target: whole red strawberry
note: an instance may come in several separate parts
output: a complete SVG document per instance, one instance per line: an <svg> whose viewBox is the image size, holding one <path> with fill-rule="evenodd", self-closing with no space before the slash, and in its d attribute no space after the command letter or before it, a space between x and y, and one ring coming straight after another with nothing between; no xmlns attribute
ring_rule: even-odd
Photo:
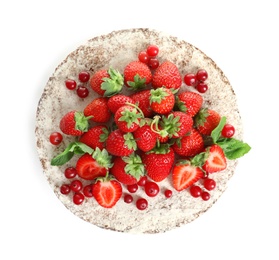
<svg viewBox="0 0 279 260"><path fill-rule="evenodd" d="M172 147L177 154L183 156L187 157L191 157L196 155L204 150L204 142L202 137L199 132L195 129L193 128L189 134L185 135L177 142L172 145Z"/></svg>
<svg viewBox="0 0 279 260"><path fill-rule="evenodd" d="M105 148L105 142L109 134L107 126L103 125L99 125L91 128L85 133L80 137L79 141L87 145L93 149L97 148L97 147L101 149Z"/></svg>
<svg viewBox="0 0 279 260"><path fill-rule="evenodd" d="M146 124L140 127L135 131L133 133L134 138L137 144L138 149L139 149L144 152L150 151L151 150L155 147L157 140L157 133L156 133L151 129L150 125Z"/></svg>
<svg viewBox="0 0 279 260"><path fill-rule="evenodd" d="M112 131L109 135L106 142L106 148L109 153L116 156L127 156L133 153L137 148L137 146L133 136L132 133L123 133L119 129Z"/></svg>
<svg viewBox="0 0 279 260"><path fill-rule="evenodd" d="M115 114L118 109L122 106L129 104L135 104L135 102L131 97L121 94L117 94L111 97L110 97L107 104L110 111L114 114Z"/></svg>
<svg viewBox="0 0 279 260"><path fill-rule="evenodd" d="M79 136L81 135L88 130L89 125L88 121L90 117L86 116L81 112L75 111L75 110L67 113L61 118L60 123L60 129L64 134L68 135Z"/></svg>
<svg viewBox="0 0 279 260"><path fill-rule="evenodd" d="M203 103L203 97L199 94L195 92L186 91L181 93L177 96L176 105L178 106L179 110L188 114L192 117L194 117L199 111L200 110Z"/></svg>
<svg viewBox="0 0 279 260"><path fill-rule="evenodd" d="M153 180L157 182L159 182L167 178L171 171L174 162L175 156L173 149L167 145L161 145L160 147L142 155L142 161L145 166L146 171L147 175L148 176Z"/></svg>
<svg viewBox="0 0 279 260"><path fill-rule="evenodd" d="M154 113L152 109L151 110L150 101L150 91L149 89L147 90L142 90L135 93L129 96L132 98L132 99L137 105L141 110L143 113L145 117L152 117Z"/></svg>
<svg viewBox="0 0 279 260"><path fill-rule="evenodd" d="M105 123L109 121L111 116L107 103L108 102L108 98L102 97L98 97L100 98L95 98L92 102L87 105L84 110L84 115L87 116L91 116L91 120L94 122L101 123Z"/></svg>
<svg viewBox="0 0 279 260"><path fill-rule="evenodd" d="M90 79L90 85L93 90L97 93L102 96L111 96L116 94L120 92L122 89L124 82L123 77L118 71L113 69L108 69L110 70L100 70L96 72L93 75Z"/></svg>
<svg viewBox="0 0 279 260"><path fill-rule="evenodd" d="M178 89L181 87L182 83L182 78L178 69L176 65L173 63L169 61L164 61L166 62L161 63L157 69L155 71L153 76L152 83L153 87L156 88L164 87L170 89Z"/></svg>
<svg viewBox="0 0 279 260"><path fill-rule="evenodd" d="M152 74L150 69L147 64L143 63L139 61L131 61L124 69L124 81L126 86L135 90L143 88L145 85L149 84L152 80Z"/></svg>
<svg viewBox="0 0 279 260"><path fill-rule="evenodd" d="M218 125L221 119L221 117L217 111L210 109L204 108L199 111L199 112L195 117L195 124L196 128L201 134L206 135L211 135L211 133Z"/></svg>
<svg viewBox="0 0 279 260"><path fill-rule="evenodd" d="M151 109L155 112L159 114L166 114L172 111L173 108L175 103L175 99L174 94L170 91L172 90L162 87L160 88L159 88L151 90L150 103Z"/></svg>
<svg viewBox="0 0 279 260"><path fill-rule="evenodd" d="M140 156L133 153L129 156L121 157L116 157L113 162L113 166L110 170L110 172L117 180L123 184L127 185L131 185L137 183L141 176L143 176L145 171L144 166L140 157Z"/></svg>

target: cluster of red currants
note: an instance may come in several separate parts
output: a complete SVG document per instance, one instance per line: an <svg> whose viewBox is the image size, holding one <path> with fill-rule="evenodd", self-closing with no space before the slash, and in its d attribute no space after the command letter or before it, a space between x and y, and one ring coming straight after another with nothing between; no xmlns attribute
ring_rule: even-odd
<svg viewBox="0 0 279 260"><path fill-rule="evenodd" d="M80 83L77 86L77 82L75 80L71 79L67 79L65 82L66 87L70 90L76 90L77 95L81 98L85 98L89 95L89 91L85 83L89 82L90 76L89 72L85 71L81 71L78 76L78 79Z"/></svg>
<svg viewBox="0 0 279 260"><path fill-rule="evenodd" d="M192 197L196 198L200 197L205 201L209 200L210 198L210 193L208 191L215 189L216 185L216 181L210 178L206 177L203 182L203 185L205 189L204 191L200 186L196 185L192 185L190 188L190 193Z"/></svg>
<svg viewBox="0 0 279 260"><path fill-rule="evenodd" d="M199 93L205 93L208 89L208 85L204 82L207 80L208 76L208 75L207 71L203 69L199 69L196 73L187 73L184 77L184 82L187 86L191 86L196 88Z"/></svg>
<svg viewBox="0 0 279 260"><path fill-rule="evenodd" d="M159 52L159 48L155 45L149 45L145 51L141 51L138 55L138 59L139 61L144 63L148 65L150 69L154 69L158 68L159 64L159 62L157 58L155 57L157 56Z"/></svg>

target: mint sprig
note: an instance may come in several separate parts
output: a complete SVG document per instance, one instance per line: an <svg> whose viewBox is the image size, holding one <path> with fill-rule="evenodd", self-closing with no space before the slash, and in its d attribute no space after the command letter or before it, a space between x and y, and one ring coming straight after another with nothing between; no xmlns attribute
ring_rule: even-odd
<svg viewBox="0 0 279 260"><path fill-rule="evenodd" d="M81 155L85 153L87 153L91 154L95 151L92 148L81 142L71 142L63 152L59 154L51 160L51 165L56 166L60 166L64 164L70 160L76 154Z"/></svg>

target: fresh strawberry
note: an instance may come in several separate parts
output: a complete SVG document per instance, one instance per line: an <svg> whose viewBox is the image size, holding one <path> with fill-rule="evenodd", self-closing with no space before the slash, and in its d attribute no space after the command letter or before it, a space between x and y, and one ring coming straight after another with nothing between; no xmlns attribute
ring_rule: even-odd
<svg viewBox="0 0 279 260"><path fill-rule="evenodd" d="M139 91L129 96L132 98L132 99L137 105L141 110L143 113L145 117L152 117L154 113L152 109L151 110L150 101L150 90L141 90L143 91Z"/></svg>
<svg viewBox="0 0 279 260"><path fill-rule="evenodd" d="M144 166L140 157L140 156L133 153L129 156L121 157L115 157L114 161L113 162L113 166L110 170L110 172L117 180L123 184L128 185L136 184L140 177L144 175L145 169L144 171Z"/></svg>
<svg viewBox="0 0 279 260"><path fill-rule="evenodd" d="M116 113L116 112L121 106L129 104L135 104L135 102L131 97L121 94L117 94L111 97L110 97L107 104L110 111L114 114Z"/></svg>
<svg viewBox="0 0 279 260"><path fill-rule="evenodd" d="M137 146L133 136L132 133L123 133L119 129L112 131L109 135L106 142L106 148L109 153L116 156L127 156L133 153L137 148Z"/></svg>
<svg viewBox="0 0 279 260"><path fill-rule="evenodd" d="M195 116L194 121L195 119L195 125L197 129L201 134L206 135L211 135L211 133L218 125L221 119L221 116L215 111L211 109L204 108L199 111L199 113Z"/></svg>
<svg viewBox="0 0 279 260"><path fill-rule="evenodd" d="M163 116L162 119L161 123L162 129L164 129L168 134L169 138L179 138L183 136L187 133L190 132L193 126L193 121L192 117L187 114L183 112L177 111L171 113L167 116Z"/></svg>
<svg viewBox="0 0 279 260"><path fill-rule="evenodd" d="M108 170L108 168L112 167L111 161L111 157L105 149L101 150L98 148L96 148L92 155L87 153L86 153L79 158L76 164L76 166L77 174L82 178L88 180L92 180L96 178L101 176L105 176Z"/></svg>
<svg viewBox="0 0 279 260"><path fill-rule="evenodd" d="M133 132L133 135L137 144L138 149L139 149L144 152L145 152L149 151L155 147L157 140L157 134L152 130L150 125L146 124L137 129L137 130Z"/></svg>
<svg viewBox="0 0 279 260"><path fill-rule="evenodd" d="M120 92L122 89L124 81L123 76L117 71L113 69L108 69L110 70L100 70L98 71L94 74L93 75L90 80L90 85L93 90L97 93L102 96L111 96L116 94Z"/></svg>
<svg viewBox="0 0 279 260"><path fill-rule="evenodd" d="M174 143L172 147L177 154L182 156L191 157L196 155L204 150L204 142L202 137L198 131L193 128L189 134L185 135L180 139L178 139L176 143Z"/></svg>
<svg viewBox="0 0 279 260"><path fill-rule="evenodd" d="M199 94L195 92L186 91L181 93L177 96L176 103L177 107L178 105L179 110L188 114L192 117L194 117L198 112L200 110L203 103L203 97Z"/></svg>
<svg viewBox="0 0 279 260"><path fill-rule="evenodd" d="M114 116L114 120L118 128L123 132L133 132L137 129L138 129L140 123L140 119L144 117L143 114L140 113L136 106L134 107L130 105L124 105L117 110Z"/></svg>
<svg viewBox="0 0 279 260"><path fill-rule="evenodd" d="M204 176L204 174L200 167L191 164L191 162L186 160L176 164L173 169L172 176L173 186L177 191L181 191L191 186L200 179Z"/></svg>
<svg viewBox="0 0 279 260"><path fill-rule="evenodd" d="M116 205L117 201L118 202L122 195L122 188L121 184L117 181L113 179L112 179L108 176L107 176L103 178L98 178L96 182L92 185L93 195L99 205L105 208L111 208Z"/></svg>
<svg viewBox="0 0 279 260"><path fill-rule="evenodd" d="M109 121L111 116L107 103L108 102L108 98L102 97L98 97L100 98L96 98L85 107L84 111L84 115L87 116L92 116L91 120L94 122L101 123L105 123Z"/></svg>
<svg viewBox="0 0 279 260"><path fill-rule="evenodd" d="M143 88L145 85L149 84L152 80L152 76L151 71L147 64L143 63L139 61L131 61L124 69L124 81L126 86L135 90Z"/></svg>
<svg viewBox="0 0 279 260"><path fill-rule="evenodd" d="M167 178L167 177L170 173L174 162L175 156L173 149L167 145L162 145L159 147L157 147L153 150L149 152L142 155L142 161L145 166L146 171L147 175L148 176L153 180L157 182L159 182Z"/></svg>
<svg viewBox="0 0 279 260"><path fill-rule="evenodd" d="M215 144L206 149L207 154L208 153L207 157L208 156L203 166L201 167L208 173L212 173L224 170L227 166L226 158L224 153L221 147Z"/></svg>
<svg viewBox="0 0 279 260"><path fill-rule="evenodd" d="M74 111L70 111L64 115L60 121L60 129L64 134L68 135L79 136L88 131L89 124L88 121L91 117L85 116L82 112Z"/></svg>
<svg viewBox="0 0 279 260"><path fill-rule="evenodd" d="M176 65L173 63L169 61L164 61L166 62L161 63L157 69L155 70L152 81L152 84L154 88L159 88L164 86L165 88L172 89L178 89L181 87L182 83L182 78Z"/></svg>
<svg viewBox="0 0 279 260"><path fill-rule="evenodd" d="M166 114L172 111L173 108L175 103L175 99L174 94L170 91L172 90L162 87L160 88L159 88L151 90L151 94L150 99L151 109L155 112L161 114Z"/></svg>
<svg viewBox="0 0 279 260"><path fill-rule="evenodd" d="M108 136L108 130L107 126L103 125L99 125L91 128L85 133L80 137L79 141L87 145L93 149L97 148L97 147L101 149L105 148L105 142Z"/></svg>

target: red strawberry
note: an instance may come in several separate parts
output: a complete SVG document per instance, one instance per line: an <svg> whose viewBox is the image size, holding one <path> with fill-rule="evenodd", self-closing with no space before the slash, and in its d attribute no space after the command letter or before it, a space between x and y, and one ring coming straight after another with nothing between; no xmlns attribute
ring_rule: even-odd
<svg viewBox="0 0 279 260"><path fill-rule="evenodd" d="M201 134L206 135L211 135L211 133L218 125L221 119L221 116L215 111L211 109L204 108L199 111L199 112L195 117L195 124L197 129Z"/></svg>
<svg viewBox="0 0 279 260"><path fill-rule="evenodd" d="M130 97L122 94L118 94L109 98L109 99L107 104L110 111L114 114L115 114L118 109L122 106L127 104L128 103L135 104L135 101Z"/></svg>
<svg viewBox="0 0 279 260"><path fill-rule="evenodd" d="M84 115L88 116L92 116L91 120L98 123L105 123L109 121L111 116L107 103L108 102L108 98L102 97L98 97L100 98L95 98L92 102L87 105L84 110Z"/></svg>
<svg viewBox="0 0 279 260"><path fill-rule="evenodd" d="M86 116L81 112L75 111L71 111L64 115L60 121L60 129L64 134L68 135L79 136L81 135L88 130L89 125L88 121L90 117Z"/></svg>
<svg viewBox="0 0 279 260"><path fill-rule="evenodd" d="M105 208L111 208L116 205L117 201L118 202L122 195L122 187L120 183L119 182L108 177L104 177L106 178L98 178L98 180L92 185L93 193L94 198L95 198L99 205Z"/></svg>
<svg viewBox="0 0 279 260"><path fill-rule="evenodd" d="M154 113L151 108L150 103L150 90L143 90L138 92L137 92L133 94L130 96L137 105L141 110L143 113L145 117L152 117Z"/></svg>
<svg viewBox="0 0 279 260"><path fill-rule="evenodd" d="M159 182L167 178L168 174L169 175L172 168L174 162L175 156L173 149L169 147L166 145L162 145L158 148L142 155L142 161L145 166L146 171L148 176L153 180L157 182Z"/></svg>
<svg viewBox="0 0 279 260"><path fill-rule="evenodd" d="M151 90L151 94L150 99L151 109L155 112L161 114L166 114L172 111L173 108L175 103L175 99L174 94L170 91L172 90L162 87L160 88L159 88Z"/></svg>
<svg viewBox="0 0 279 260"><path fill-rule="evenodd" d="M180 191L186 189L191 186L200 179L204 176L203 171L197 166L191 165L190 161L185 161L180 163L179 163L174 166L172 174L173 187L178 191Z"/></svg>
<svg viewBox="0 0 279 260"><path fill-rule="evenodd" d="M201 167L208 173L212 173L224 170L227 166L226 158L224 153L221 147L217 145L212 145L206 149L206 151L208 154L208 156L203 166Z"/></svg>
<svg viewBox="0 0 279 260"><path fill-rule="evenodd" d="M88 180L92 180L96 178L101 176L105 176L109 168L112 166L111 161L111 157L105 149L101 150L98 148L96 148L92 155L86 153L79 158L76 164L76 166L77 174L82 178Z"/></svg>
<svg viewBox="0 0 279 260"><path fill-rule="evenodd" d="M177 98L176 103L180 111L184 112L188 114L192 117L193 117L197 114L201 107L203 103L203 97L199 94L194 92L186 91L181 93L177 96Z"/></svg>
<svg viewBox="0 0 279 260"><path fill-rule="evenodd" d="M80 137L79 141L87 145L93 149L97 148L103 149L105 146L105 142L108 136L108 130L107 126L103 125L99 125L91 128L85 133Z"/></svg>
<svg viewBox="0 0 279 260"><path fill-rule="evenodd" d="M117 110L114 116L114 120L119 129L123 132L133 132L137 129L138 129L140 123L140 119L144 117L143 116L138 110L136 107L137 106L133 107L129 105L124 105Z"/></svg>
<svg viewBox="0 0 279 260"><path fill-rule="evenodd" d="M110 173L120 182L126 185L129 185L136 184L140 177L144 175L144 166L141 159L138 155L132 154L130 156L124 157L117 157L114 159L113 166L110 170Z"/></svg>
<svg viewBox="0 0 279 260"><path fill-rule="evenodd" d="M164 129L168 134L169 138L179 138L183 136L187 133L191 131L193 126L193 121L192 117L187 114L183 112L177 111L170 113L167 117L163 116L161 123L162 129Z"/></svg>
<svg viewBox="0 0 279 260"><path fill-rule="evenodd" d="M172 89L178 89L181 87L182 83L182 78L176 65L173 63L169 61L164 61L166 62L161 63L157 69L155 71L153 77L152 84L154 88L159 88L164 86L165 88Z"/></svg>
<svg viewBox="0 0 279 260"><path fill-rule="evenodd" d="M136 90L139 89L143 88L145 85L149 84L152 80L152 76L151 71L147 64L143 63L139 61L131 61L124 69L124 81L126 86Z"/></svg>
<svg viewBox="0 0 279 260"><path fill-rule="evenodd" d="M111 96L115 94L120 92L122 90L123 82L123 76L117 71L113 69L108 69L110 70L101 70L97 71L91 78L90 81L91 88L97 93L102 96Z"/></svg>
<svg viewBox="0 0 279 260"><path fill-rule="evenodd" d="M138 149L139 149L144 152L145 152L149 151L155 147L157 140L157 134L151 129L150 125L146 124L145 125L140 127L135 131L134 130L133 135L137 144Z"/></svg>
<svg viewBox="0 0 279 260"><path fill-rule="evenodd" d="M133 133L127 133L125 134L118 129L113 131L109 134L109 135L106 142L106 148L109 153L116 156L127 156L133 153L136 149L137 148L136 143L132 134Z"/></svg>
<svg viewBox="0 0 279 260"><path fill-rule="evenodd" d="M204 150L204 142L202 137L197 130L193 129L192 130L189 134L190 135L184 135L178 142L174 143L172 147L177 154L182 156L191 157L196 155Z"/></svg>

